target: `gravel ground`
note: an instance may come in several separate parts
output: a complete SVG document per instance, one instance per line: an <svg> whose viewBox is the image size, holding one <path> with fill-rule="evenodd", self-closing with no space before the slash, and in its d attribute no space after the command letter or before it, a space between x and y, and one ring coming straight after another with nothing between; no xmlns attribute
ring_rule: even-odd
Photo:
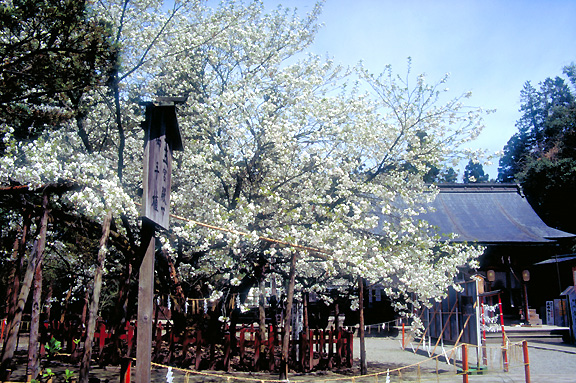
<svg viewBox="0 0 576 383"><path fill-rule="evenodd" d="M531 382L576 382L576 346L559 343L528 342ZM366 338L367 362L374 364L394 364L407 365L424 361L428 359L428 355L424 350L414 354L411 347L407 346L406 351L402 350L400 340L388 338ZM489 367L486 373L482 375L469 375L469 381L490 383L495 382L526 382L522 350L518 347L515 351L511 351L509 356L510 372L503 372L501 366L500 352L495 349L488 353ZM452 381L459 382L464 379L460 376L456 376L454 367L447 364L443 357L437 366L442 373L435 375L436 361L428 361L422 364L421 381ZM355 356L359 356L359 343L356 339L354 352ZM381 375L379 381L386 381L386 375ZM391 382L400 381L397 377L392 377ZM415 349L418 344L413 344ZM415 378L413 373L410 378Z"/></svg>

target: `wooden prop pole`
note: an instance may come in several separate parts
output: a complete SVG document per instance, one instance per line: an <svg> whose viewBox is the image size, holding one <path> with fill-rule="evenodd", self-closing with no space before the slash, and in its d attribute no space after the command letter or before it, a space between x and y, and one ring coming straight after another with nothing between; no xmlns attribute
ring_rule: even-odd
<svg viewBox="0 0 576 383"><path fill-rule="evenodd" d="M292 311L295 282L296 266L296 261L297 255L294 251L291 258L289 277L289 282L287 292L287 296L286 309L284 321L284 330L282 344L280 371L279 380L286 380L288 375L289 349L291 330L290 332L291 327Z"/></svg>

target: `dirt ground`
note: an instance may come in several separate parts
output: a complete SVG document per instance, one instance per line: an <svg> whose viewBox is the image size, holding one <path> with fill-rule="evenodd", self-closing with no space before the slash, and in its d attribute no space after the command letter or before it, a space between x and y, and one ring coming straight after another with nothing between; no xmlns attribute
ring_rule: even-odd
<svg viewBox="0 0 576 383"><path fill-rule="evenodd" d="M409 381L432 382L461 382L462 378L453 364L447 364L444 359L430 359L426 351L421 349L416 353L412 352L418 345L409 345L403 350L399 339L387 337L366 338L366 347L368 366L368 376L362 377L359 370L359 341L355 340L354 349L355 361L354 368L328 371L319 371L306 374L290 373L288 379L292 382L390 382ZM531 382L576 382L576 347L562 344L533 343L529 346ZM152 370L152 382L182 383L187 382L270 382L277 381L279 375L266 373L225 373L218 371L183 371L175 368L171 370L163 366L154 366ZM487 371L482 375L473 375L469 377L469 382L525 382L525 371L522 355L510 355L510 372L503 372L499 360L499 355L492 354L488 356L491 362ZM94 366L91 371L91 383L120 382L120 367L106 367ZM24 382L26 358L24 347L20 345L18 356L18 366L12 374L10 382ZM63 374L66 368L74 371L77 377L78 366L71 366L64 360L52 362L51 367L55 375L54 383L64 382ZM399 373L395 369L412 365ZM133 369L131 381L135 379Z"/></svg>

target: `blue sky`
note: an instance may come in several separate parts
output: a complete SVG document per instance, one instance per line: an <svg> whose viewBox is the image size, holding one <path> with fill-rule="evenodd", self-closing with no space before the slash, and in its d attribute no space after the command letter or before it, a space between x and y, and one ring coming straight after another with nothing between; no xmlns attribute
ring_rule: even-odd
<svg viewBox="0 0 576 383"><path fill-rule="evenodd" d="M529 80L535 85L546 78L561 75L562 67L576 61L576 0L520 1L508 0L326 0L320 20L324 25L311 49L314 53L330 55L337 63L353 65L362 60L367 68L376 73L381 73L387 64L391 64L396 73L405 73L407 57L412 57L412 70L414 74L426 73L431 82L439 79L446 73L451 73L448 85L454 96L467 91L473 91L469 105L498 110L485 118L486 128L473 146L487 149L491 153L501 150L516 129L514 125L519 116L519 95L524 83ZM303 12L310 12L314 3L309 0L264 0L265 6L274 6L279 3L287 7L296 7ZM493 165L485 168L492 179L497 176L497 158Z"/></svg>

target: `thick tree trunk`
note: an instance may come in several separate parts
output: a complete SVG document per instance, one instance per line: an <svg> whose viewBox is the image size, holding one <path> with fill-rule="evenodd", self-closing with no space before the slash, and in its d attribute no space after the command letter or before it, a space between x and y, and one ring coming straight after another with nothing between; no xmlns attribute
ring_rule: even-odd
<svg viewBox="0 0 576 383"><path fill-rule="evenodd" d="M282 348L280 370L279 380L286 380L288 375L289 347L291 331L290 332L291 324L291 320L293 301L295 283L296 263L296 255L295 251L292 255L290 267L288 288L287 291L287 296L286 309L284 321L284 330L282 342Z"/></svg>
<svg viewBox="0 0 576 383"><path fill-rule="evenodd" d="M88 383L88 376L92 352L92 342L94 335L98 313L99 302L102 285L102 280L105 258L108 251L107 244L108 238L110 234L110 226L112 218L111 212L108 213L102 226L102 234L99 245L98 259L94 277L94 284L92 298L89 309L88 318L88 323L84 347L84 351L80 367L79 380L80 383Z"/></svg>
<svg viewBox="0 0 576 383"><path fill-rule="evenodd" d="M307 335L310 328L309 321L309 314L308 310L309 298L309 293L305 292L302 297L303 301L303 330Z"/></svg>
<svg viewBox="0 0 576 383"><path fill-rule="evenodd" d="M53 285L51 282L47 288L46 295L44 302L44 308L45 318L49 323L51 320L51 304L53 293Z"/></svg>
<svg viewBox="0 0 576 383"><path fill-rule="evenodd" d="M339 304L337 300L334 305L334 326L336 331L338 331L340 327L340 315ZM338 299L337 297L336 299Z"/></svg>
<svg viewBox="0 0 576 383"><path fill-rule="evenodd" d="M59 322L63 324L65 322L66 314L67 316L69 302L71 298L72 294L72 289L73 291L74 286L72 283L69 288L65 299L65 303L63 308L61 314Z"/></svg>
<svg viewBox="0 0 576 383"><path fill-rule="evenodd" d="M44 253L48 219L48 202L49 198L48 194L44 193L42 202L43 214L40 223L40 232L36 245L29 258L23 282L21 286L16 307L14 314L9 323L6 342L3 349L2 358L0 365L0 381L4 381L8 380L11 370L10 370L16 347L22 316L26 302L28 298L33 278L35 274L36 268L41 261Z"/></svg>
<svg viewBox="0 0 576 383"><path fill-rule="evenodd" d="M265 299L266 301L265 294L265 281L262 277L259 284L259 326L260 338L263 342L266 337L266 328Z"/></svg>
<svg viewBox="0 0 576 383"><path fill-rule="evenodd" d="M125 135L124 128L122 120L122 114L120 102L119 80L119 76L117 70L113 77L113 88L115 108L115 118L119 136L118 155L117 174L121 183L123 179L124 158L125 140Z"/></svg>
<svg viewBox="0 0 576 383"><path fill-rule="evenodd" d="M363 277L358 277L359 299L359 330L360 352L360 371L361 375L366 375L367 373L366 348L365 347L365 333L364 329L365 325L364 318L364 282Z"/></svg>
<svg viewBox="0 0 576 383"><path fill-rule="evenodd" d="M25 251L28 234L29 233L32 217L32 213L31 209L28 209L24 214L24 219L21 237L15 241L14 250L14 254L15 264L8 279L10 288L7 293L8 300L7 317L9 318L13 317L17 305L20 287L20 281L22 270L24 266Z"/></svg>
<svg viewBox="0 0 576 383"><path fill-rule="evenodd" d="M185 312L184 307L186 303L186 298L181 285L179 281L176 269L174 263L169 255L167 250L163 250L163 255L167 263L169 271L169 275L174 287L175 306L175 310L181 313Z"/></svg>
<svg viewBox="0 0 576 383"><path fill-rule="evenodd" d="M39 338L41 306L42 284L42 262L40 261L37 266L34 278L33 285L31 320L29 338L27 374L27 381L37 378L40 370L39 357L38 353L39 351Z"/></svg>

